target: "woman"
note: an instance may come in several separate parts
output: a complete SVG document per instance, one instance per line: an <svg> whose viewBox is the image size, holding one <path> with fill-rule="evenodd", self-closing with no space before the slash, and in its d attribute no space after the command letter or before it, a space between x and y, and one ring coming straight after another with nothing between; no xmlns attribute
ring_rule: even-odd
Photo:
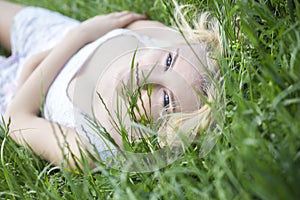
<svg viewBox="0 0 300 200"><path fill-rule="evenodd" d="M97 16L81 23L56 13L39 8L29 7L25 8L19 5L0 1L0 12L3 17L0 18L0 43L6 48L12 51L12 55L6 62L13 73L7 73L8 69L3 69L2 80L11 81L17 81L16 90L11 84L10 95L2 88L1 105L5 109L4 121L11 120L9 136L20 145L28 146L37 154L56 165L65 161L72 167L76 167L76 161L86 153L100 153L100 159L105 159L124 147L126 141L141 140L140 131L132 127L126 137L116 122L120 120L131 127L133 121L147 126L153 121L160 125L158 129L159 145L181 145L182 135L195 136L200 129L206 129L211 123L211 108L202 100L213 101L215 94L213 81L218 75L218 66L215 60L216 54L220 48L217 25L213 23L207 27L207 14L203 14L193 30L188 25L175 2L177 10L175 17L185 37L159 22L145 20L148 16L126 11ZM94 133L95 129L105 133L105 139ZM8 82L0 87L6 87L13 82ZM109 149L112 154L104 154ZM89 125L83 121L92 121ZM11 76L3 77L4 73ZM174 130L179 130L177 136Z"/></svg>

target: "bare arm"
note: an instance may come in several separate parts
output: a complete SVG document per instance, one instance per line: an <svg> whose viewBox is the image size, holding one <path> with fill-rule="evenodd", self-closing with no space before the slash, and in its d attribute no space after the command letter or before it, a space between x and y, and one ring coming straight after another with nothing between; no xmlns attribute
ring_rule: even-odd
<svg viewBox="0 0 300 200"><path fill-rule="evenodd" d="M28 59L24 65L24 66L20 75L20 77L18 81L17 91L19 90L26 81L28 78L37 67L46 57L50 52L52 50L48 50L34 55Z"/></svg>
<svg viewBox="0 0 300 200"><path fill-rule="evenodd" d="M40 108L43 103L43 99L52 83L56 76L70 57L84 45L97 39L113 29L124 27L136 20L143 19L143 15L127 12L119 12L107 15L97 16L84 22L74 29L69 32L62 42L57 45L53 49L37 67L16 94L5 115L5 120L11 119L10 136L18 143L22 145L29 145L35 153L42 156L49 161L55 164L60 164L63 160L63 155L68 155L70 167L75 167L74 160L69 156L72 152L76 157L81 158L79 148L83 147L76 133L71 129L57 125L39 117ZM69 147L61 148L67 143Z"/></svg>
<svg viewBox="0 0 300 200"><path fill-rule="evenodd" d="M10 2L2 1L0 0L0 43L6 50L11 51L10 34L11 36L11 27L15 16L20 10L24 8L24 7L18 4Z"/></svg>

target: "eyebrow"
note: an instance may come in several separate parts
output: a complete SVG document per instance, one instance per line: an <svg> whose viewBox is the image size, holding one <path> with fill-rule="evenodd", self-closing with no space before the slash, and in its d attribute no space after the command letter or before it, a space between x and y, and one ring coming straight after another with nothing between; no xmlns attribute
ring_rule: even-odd
<svg viewBox="0 0 300 200"><path fill-rule="evenodd" d="M166 72L171 69L172 69L175 62L178 57L179 53L179 48L175 48L177 49L174 51L172 51L172 55L173 55L175 56L171 59L173 59L170 67L166 70L164 71ZM169 94L171 99L172 113L175 113L177 105L176 107L176 105L174 95L172 91L170 90L169 89ZM170 54L170 52L168 52L168 57Z"/></svg>
<svg viewBox="0 0 300 200"><path fill-rule="evenodd" d="M173 92L170 92L170 96L171 100L172 104L171 102L172 108L172 112L175 113L176 107L175 100Z"/></svg>
<svg viewBox="0 0 300 200"><path fill-rule="evenodd" d="M167 60L169 56L172 56L172 62L170 66L166 69L163 71L167 71L173 68L173 66L177 58L179 53L178 54L179 48L178 48L174 51L168 51L168 53Z"/></svg>
<svg viewBox="0 0 300 200"><path fill-rule="evenodd" d="M175 51L173 60L172 64L170 68L173 68L174 63L175 63L177 58L178 58L179 53L179 49L178 47Z"/></svg>
<svg viewBox="0 0 300 200"><path fill-rule="evenodd" d="M175 113L177 105L176 107L176 104L173 92L171 90L170 95L172 103L172 112ZM174 64L175 64L176 61L178 57L179 53L179 48L176 48L174 55L173 61L171 66L170 68L172 69Z"/></svg>

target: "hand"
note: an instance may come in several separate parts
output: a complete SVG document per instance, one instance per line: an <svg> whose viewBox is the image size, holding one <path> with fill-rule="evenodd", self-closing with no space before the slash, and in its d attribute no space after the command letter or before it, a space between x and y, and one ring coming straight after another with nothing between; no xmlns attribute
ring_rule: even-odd
<svg viewBox="0 0 300 200"><path fill-rule="evenodd" d="M87 43L95 40L104 35L110 31L114 29L121 28L123 28L134 22L138 20L142 20L147 18L147 15L138 14L133 12L125 11L121 11L123 12L116 12L105 15L102 15L96 16L87 20L83 22L77 27L80 32L83 33Z"/></svg>

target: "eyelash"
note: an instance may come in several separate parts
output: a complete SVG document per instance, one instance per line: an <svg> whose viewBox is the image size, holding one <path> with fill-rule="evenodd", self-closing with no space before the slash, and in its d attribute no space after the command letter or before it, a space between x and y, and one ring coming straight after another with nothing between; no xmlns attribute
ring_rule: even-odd
<svg viewBox="0 0 300 200"><path fill-rule="evenodd" d="M173 57L172 57L171 53L169 53L166 61L166 67L165 71L169 70L169 69L172 65L173 61Z"/></svg>
<svg viewBox="0 0 300 200"><path fill-rule="evenodd" d="M165 108L169 108L170 100L170 98L167 92L165 90L163 91L164 95L163 99L164 105Z"/></svg>
<svg viewBox="0 0 300 200"><path fill-rule="evenodd" d="M174 59L173 55L170 53L169 52L166 60L166 66L165 71L169 70L172 67L173 63L177 56L177 53ZM163 103L166 110L170 107L170 97L168 93L164 90L163 93ZM178 49L176 50L177 52L178 54Z"/></svg>

